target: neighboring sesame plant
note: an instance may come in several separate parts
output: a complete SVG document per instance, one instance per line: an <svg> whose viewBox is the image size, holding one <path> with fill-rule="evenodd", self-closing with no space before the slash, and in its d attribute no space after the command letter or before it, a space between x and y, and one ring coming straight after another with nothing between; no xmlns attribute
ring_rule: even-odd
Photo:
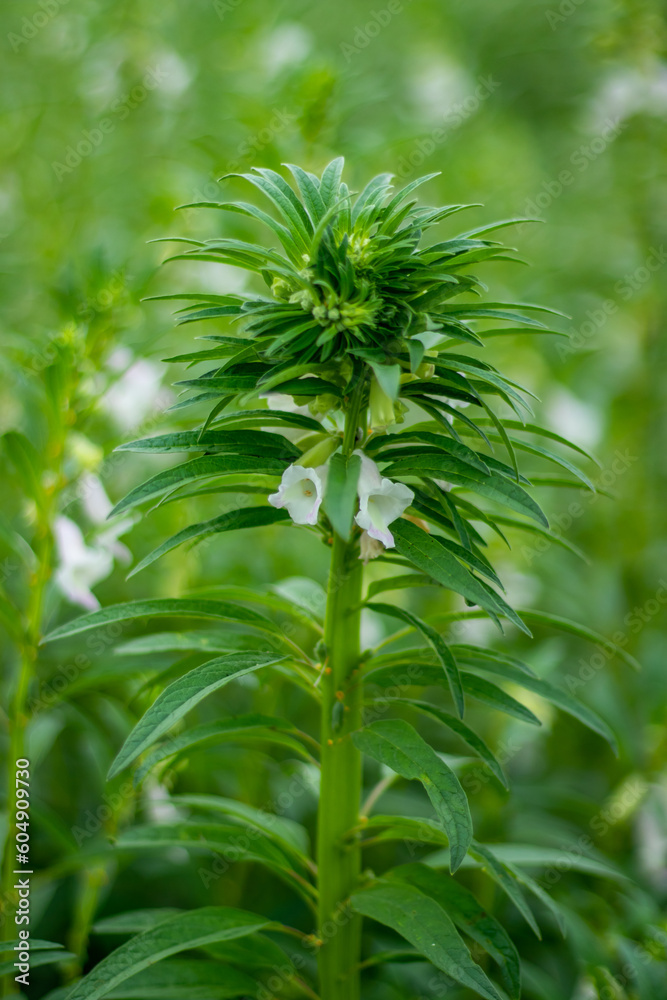
<svg viewBox="0 0 667 1000"><path fill-rule="evenodd" d="M480 301L481 282L468 270L475 263L516 258L486 235L506 222L423 245L424 233L467 206L423 207L412 196L427 176L393 194L390 174L378 175L356 196L341 180L343 161L336 158L319 177L290 165L296 189L268 168L241 175L267 196L276 215L244 202L204 203L258 220L270 229L283 249L271 249L234 239L184 240L188 248L173 259L222 262L262 276L266 293L161 295L188 301L179 321L228 320L229 329L207 336L211 349L169 360L209 364L211 368L180 383L195 394L178 405L211 401L207 420L191 429L133 442L126 451L196 453L134 489L115 507L116 514L157 498L246 492L257 501L183 529L140 562L139 570L180 545L234 529L294 522L332 550L324 624L275 592L240 588L223 579L214 595L139 601L99 610L54 631L51 640L122 620L187 617L215 622L218 631L180 633L177 648L216 654L165 687L119 750L111 775L141 760L138 777L219 739L281 740L309 757L316 741L281 719L227 717L166 736L204 697L256 670L291 682L312 698L320 771L317 852L313 859L292 826L248 806L209 796L190 803L214 818L130 829L119 842L124 849L180 846L262 864L291 888L301 902L303 925L294 929L245 910L217 906L171 915L155 910L120 919L115 929L141 933L113 952L74 987L69 1000L92 1000L122 986L122 996L160 996L160 984L187 985L216 981L226 996L283 997L303 995L330 1000L359 1000L361 974L375 976L383 962L426 958L452 981L489 1000L520 997L520 957L503 927L455 874L464 861L484 870L539 934L527 895L533 895L559 919L557 908L520 863L474 839L468 800L453 767L414 728L421 713L442 724L505 785L503 769L487 744L462 720L468 698L533 724L538 720L515 696L519 687L538 694L614 743L606 723L562 690L538 678L528 665L492 648L449 642L447 634L401 606L376 599L385 592L429 586L458 594L436 618L441 627L468 618L504 619L529 635L527 623L549 624L601 642L591 631L537 611L516 613L502 596L502 585L487 557L485 531L527 530L553 536L515 461L518 450L560 466L548 484L590 482L565 456L544 446L543 439L580 451L556 434L532 424L524 390L476 356L489 337L546 328L531 316L540 306ZM429 865L415 862L375 874L361 871L364 845L406 839L442 848ZM374 805L393 779L420 781L433 808L430 818L375 814ZM362 652L359 620L364 608L402 624L396 640L415 634L422 646ZM304 649L269 616L272 610L307 618L313 642ZM289 961L266 932L295 935L306 958ZM364 566L370 559L387 563L397 571L363 588ZM246 628L256 642L242 651L219 630L228 623ZM414 697L413 687L442 687L447 706ZM368 774L383 774L362 806L364 756L369 759ZM372 943L378 923L387 926L380 938L406 941L384 952ZM169 956L205 946L206 955L169 964ZM312 979L307 954L317 954L319 981ZM366 953L362 953L362 917L369 918ZM256 969L263 964L275 971L264 981ZM496 413L490 401L506 406L511 418ZM250 936L246 947L221 943ZM219 979L205 978L214 963ZM512 683L511 696L497 681Z"/></svg>

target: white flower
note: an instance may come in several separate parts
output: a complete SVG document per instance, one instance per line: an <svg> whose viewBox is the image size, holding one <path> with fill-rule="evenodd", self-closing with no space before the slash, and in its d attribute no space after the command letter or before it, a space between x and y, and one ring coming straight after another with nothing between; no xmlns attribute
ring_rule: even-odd
<svg viewBox="0 0 667 1000"><path fill-rule="evenodd" d="M134 519L126 518L111 525L97 535L93 545L86 545L81 529L75 522L64 516L59 516L54 523L54 532L58 561L54 576L55 583L68 600L89 610L96 610L100 605L91 588L111 574L115 558L126 563L131 560L131 552L117 540L134 525Z"/></svg>
<svg viewBox="0 0 667 1000"><path fill-rule="evenodd" d="M317 522L319 510L324 494L324 477L322 469L305 468L294 464L288 467L283 474L278 492L269 496L268 500L271 505L277 508L287 508L289 515L296 524L313 525Z"/></svg>
<svg viewBox="0 0 667 1000"><path fill-rule="evenodd" d="M388 548L394 546L394 538L388 526L401 515L414 499L414 493L407 486L382 477L376 464L358 449L355 453L361 460L361 470L358 484L359 510L355 518L357 525L366 531L371 538L381 542Z"/></svg>
<svg viewBox="0 0 667 1000"><path fill-rule="evenodd" d="M152 414L165 408L171 403L172 393L161 386L162 368L151 361L141 359L134 361L130 350L122 348L112 354L107 366L113 373L118 373L118 377L101 399L101 408L109 414L121 430L129 432L141 424Z"/></svg>
<svg viewBox="0 0 667 1000"><path fill-rule="evenodd" d="M92 592L91 587L108 576L113 570L113 556L107 548L86 546L81 529L67 517L61 516L55 520L54 532L59 562L54 574L54 579L61 592L73 603L78 604L89 610L94 610L101 606Z"/></svg>

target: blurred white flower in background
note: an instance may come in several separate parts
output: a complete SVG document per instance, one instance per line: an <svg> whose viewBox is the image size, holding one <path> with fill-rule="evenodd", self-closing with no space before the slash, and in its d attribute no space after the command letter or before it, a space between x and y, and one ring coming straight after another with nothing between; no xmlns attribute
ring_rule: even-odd
<svg viewBox="0 0 667 1000"><path fill-rule="evenodd" d="M600 441L603 433L602 416L599 408L576 397L563 386L559 386L549 396L546 403L547 423L560 435L586 449L594 448Z"/></svg>
<svg viewBox="0 0 667 1000"><path fill-rule="evenodd" d="M661 116L667 111L667 65L656 61L647 71L626 67L617 70L607 76L593 102L591 109L596 129L602 128L608 119L621 121L640 113Z"/></svg>
<svg viewBox="0 0 667 1000"><path fill-rule="evenodd" d="M293 67L303 62L313 48L313 38L310 32L301 24L294 22L279 24L271 33L262 46L262 65L269 77L275 76L282 70L289 67Z"/></svg>
<svg viewBox="0 0 667 1000"><path fill-rule="evenodd" d="M129 531L135 523L134 518L123 518L97 532L92 543L87 546L81 529L71 518L61 515L55 521L54 530L57 558L54 580L63 595L71 602L82 606L88 610L95 610L101 606L92 591L93 587L111 574L115 560L128 564L132 557L130 550L117 539ZM80 482L80 494L84 510L94 525L104 524L112 506L100 480L95 475L86 475Z"/></svg>
<svg viewBox="0 0 667 1000"><path fill-rule="evenodd" d="M114 421L122 432L128 432L134 429L153 413L164 409L174 400L171 392L161 386L163 370L159 364L143 359L135 360L131 351L124 347L114 351L107 364L110 371L120 373L117 379L104 394L100 402L101 407Z"/></svg>
<svg viewBox="0 0 667 1000"><path fill-rule="evenodd" d="M416 64L416 71L411 81L411 94L415 111L424 122L435 122L443 118L454 104L461 101L475 90L475 82L461 64L453 59L440 54L436 57L422 57Z"/></svg>
<svg viewBox="0 0 667 1000"><path fill-rule="evenodd" d="M65 597L72 603L80 605L89 610L94 610L100 607L99 602L92 592L91 588L110 574L113 568L113 556L107 548L99 547L90 547L85 544L82 531L76 523L63 515L55 520L54 531L58 561L54 576L55 582Z"/></svg>

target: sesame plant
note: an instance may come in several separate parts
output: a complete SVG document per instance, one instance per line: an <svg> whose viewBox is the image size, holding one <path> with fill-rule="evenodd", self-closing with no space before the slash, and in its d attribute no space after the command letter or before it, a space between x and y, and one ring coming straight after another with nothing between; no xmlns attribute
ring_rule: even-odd
<svg viewBox="0 0 667 1000"><path fill-rule="evenodd" d="M262 866L283 881L294 895L293 922L224 905L170 913L149 909L107 920L108 928L133 935L74 985L68 1000L92 1000L105 996L173 996L204 983L218 996L289 997L359 1000L363 975L371 982L385 962L429 961L456 988L490 1000L520 997L520 959L507 931L470 889L464 873L474 867L504 892L538 936L534 903L560 921L558 909L518 856L476 839L455 753L419 734L423 718L457 744L461 761L476 757L502 786L508 781L494 752L465 719L471 702L535 725L540 722L518 694L520 688L568 713L615 745L603 719L562 689L539 678L528 664L494 647L454 641L459 622L481 617L528 634L532 623L564 629L592 641L605 641L586 628L541 612L512 609L488 555L490 538L529 532L556 540L530 486L592 484L567 455L582 450L533 422L528 392L479 356L488 339L507 334L553 332L534 315L554 313L540 306L489 301L472 265L518 259L490 235L507 221L428 241L428 232L469 206L420 206L414 192L434 174L394 191L388 173L373 178L359 194L343 183L340 157L317 176L291 165L294 187L275 171L257 168L240 176L266 197L270 209L239 201L200 204L248 217L271 231L273 247L230 238L184 239L175 260L217 262L249 270L263 290L240 294L183 293L159 297L186 301L178 322L213 321L222 332L206 334L207 348L169 360L202 367L181 381L180 413L207 403L208 414L188 428L123 445L143 455L184 453L184 460L152 475L117 504L115 515L147 504L217 496L223 513L184 528L140 561L135 573L176 549L226 532L275 525L278 546L284 525L298 525L331 554L325 617L273 591L238 587L220 571L220 584L208 592L135 601L91 612L51 632L50 641L118 622L199 619L199 629L142 635L143 652L173 647L199 656L204 661L166 683L121 747L109 776L135 765L137 780L206 746L228 740L275 742L312 761L320 773L316 849L312 854L293 820L215 796L189 796L190 818L129 828L119 842L125 850L184 847ZM259 670L309 700L311 724L307 733L282 717L224 715L192 727L190 714L204 698ZM424 816L382 814L377 803L394 782L416 782L424 791ZM388 868L366 869L363 851L404 840L423 845L423 860ZM362 649L359 624L366 611L397 627L376 649ZM441 611L427 620L405 606L406 591L438 588ZM524 455L557 466L554 474L525 477L517 459ZM279 626L275 613L298 619L301 632Z"/></svg>

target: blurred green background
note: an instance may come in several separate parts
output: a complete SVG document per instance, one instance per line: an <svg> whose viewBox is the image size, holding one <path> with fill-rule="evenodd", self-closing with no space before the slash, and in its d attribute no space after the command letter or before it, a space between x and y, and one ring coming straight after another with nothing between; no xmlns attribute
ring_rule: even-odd
<svg viewBox="0 0 667 1000"><path fill-rule="evenodd" d="M540 873L570 915L566 941L546 922L545 944L531 939L509 906L503 916L526 958L526 996L532 1000L663 999L667 988L667 775L665 771L667 540L665 533L667 352L663 321L667 267L667 80L665 7L656 0L383 0L330 4L260 0L4 1L1 17L3 142L0 196L1 432L20 429L59 473L60 508L96 545L96 488L80 491L81 477L96 475L114 502L146 471L135 457L108 457L118 442L175 424L163 411L175 400L163 357L190 349L194 327L174 331L169 304L141 303L141 297L185 289L237 290L245 275L217 265L159 267L166 250L147 241L170 235L248 235L247 224L233 216L172 208L194 201L249 195L237 180L216 181L229 171L294 162L317 172L336 154L346 156L348 182L358 189L373 172L392 171L405 180L440 170L422 197L432 204L474 202L461 229L503 217L540 217L546 224L523 224L506 232L531 267L498 266L487 274L494 300L540 302L572 316L560 325L572 338L518 336L494 341L488 357L539 395L538 413L548 425L598 454L601 466L592 476L612 497L542 487L541 500L561 538L584 551L589 562L528 535L495 552L512 604L564 614L616 639L643 663L640 674L575 639L541 631L532 645L512 635L500 641L561 681L608 719L620 738L621 758L568 717L545 714L541 732L489 718L485 736L505 751L513 786L509 797L476 770L468 784L480 837L564 848L606 854L633 881L608 881L574 871ZM235 870L205 888L193 862L176 855L111 861L100 846L136 806L129 795L105 811L104 772L151 688L123 677L118 659L104 646L65 694L47 686L69 653L49 651L38 667L44 698L29 731L35 776L34 849L46 874L34 894L38 933L97 959L115 942L87 934L94 916L149 905L191 906L219 902L288 906L275 882ZM93 589L101 604L223 582L270 583L298 574L325 581L326 555L289 529L227 538L169 558L129 583L121 560ZM217 750L172 779L179 791L219 791L268 804L297 769L296 762L247 753L238 769L231 751ZM15 535L30 540L35 515L17 475L3 457L2 582L9 600L23 608L31 587ZM136 559L212 505L168 505L122 536ZM433 973L419 965L392 968L367 997L413 1000L445 995ZM77 612L55 578L44 601L45 624ZM284 694L240 689L231 708L245 711L253 697L273 712ZM55 972L35 970L31 999L58 985ZM4 685L11 691L16 660L5 630ZM295 817L311 822L315 799L308 791L293 805ZM64 364L71 382L54 388L52 368ZM81 844L92 853L83 872L74 862ZM162 787L155 785L149 805L159 815ZM494 630L479 625L473 634L495 642ZM367 623L369 642L379 626Z"/></svg>

